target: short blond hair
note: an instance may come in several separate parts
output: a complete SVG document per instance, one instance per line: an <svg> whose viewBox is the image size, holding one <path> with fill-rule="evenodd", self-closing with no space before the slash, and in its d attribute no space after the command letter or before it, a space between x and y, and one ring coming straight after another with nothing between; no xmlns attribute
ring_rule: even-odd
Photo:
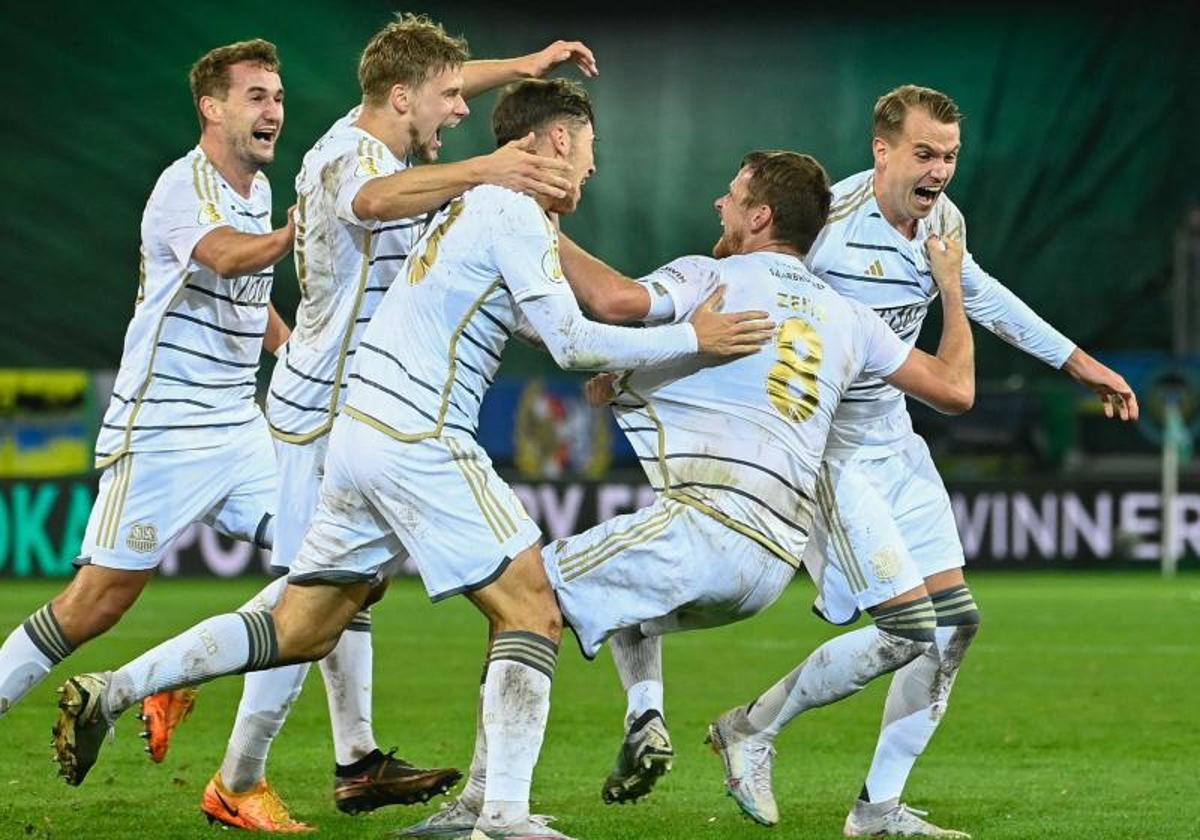
<svg viewBox="0 0 1200 840"><path fill-rule="evenodd" d="M415 87L448 68L462 66L469 58L468 44L464 38L449 36L441 26L425 15L403 14L385 26L371 38L361 56L358 74L365 104L377 105L385 101L391 88L398 83Z"/></svg>
<svg viewBox="0 0 1200 840"><path fill-rule="evenodd" d="M205 127L205 119L200 110L200 98L208 96L223 100L228 94L231 82L230 66L243 62L250 62L272 72L279 73L281 65L275 44L262 39L252 39L215 48L204 55L190 68L189 83L201 128Z"/></svg>
<svg viewBox="0 0 1200 840"><path fill-rule="evenodd" d="M890 142L896 141L902 132L904 121L910 109L917 108L923 109L937 122L960 124L964 117L952 98L937 90L910 84L906 84L889 91L877 100L874 110L874 134Z"/></svg>

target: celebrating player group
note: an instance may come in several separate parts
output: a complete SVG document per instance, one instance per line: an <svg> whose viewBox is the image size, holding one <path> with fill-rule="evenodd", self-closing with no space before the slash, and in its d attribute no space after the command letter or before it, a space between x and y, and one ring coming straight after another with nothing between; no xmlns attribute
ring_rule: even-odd
<svg viewBox="0 0 1200 840"><path fill-rule="evenodd" d="M892 674L875 755L845 822L845 835L970 836L935 825L901 800L907 778L943 717L957 673L981 625L947 493L907 413L905 394L952 415L972 408L975 380L971 320L1097 392L1109 416L1136 420L1139 404L1123 378L1075 346L978 265L966 247L964 217L946 194L960 154L960 111L947 94L908 84L886 93L875 103L871 167L834 185L815 158L793 151L753 151L729 163L729 189L713 202L722 228L711 256L683 255L637 280L626 277L558 231L594 175L595 106L580 83L543 77L562 64L595 78L598 64L583 42L560 41L517 59L471 61L466 43L423 16L402 15L373 35L358 61L362 97L305 154L285 224L273 230L268 178L285 115L280 59L272 43L255 39L210 50L190 70L201 140L160 175L143 214L137 299L95 454L101 480L71 584L7 635L0 650L0 717L85 642L111 629L136 600L175 538L195 521L269 549L280 575L242 608L210 618L111 671L75 675L62 684L53 747L67 783L82 784L119 716L138 706L152 758L161 761L201 682L245 673L243 693L225 756L202 795L209 821L263 832L307 832L266 779L267 755L314 660L326 682L336 759L335 805L350 814L447 793L463 775L453 768L422 768L378 748L371 721L371 610L401 562L414 563L432 601L463 595L487 618L488 636L473 757L462 791L438 812L401 832L410 837L568 838L529 810L530 785L543 739L563 628L569 626L589 659L608 640L627 698L624 740L600 794L611 804L647 796L675 759L664 709L661 636L743 620L770 606L802 567L816 586L815 612L836 625L871 620L822 644L790 672L711 723L708 734L738 807L763 826L781 821L772 786L775 737L793 719ZM562 369L597 372L586 388L593 403L610 405L658 494L654 504L543 548L540 531L477 441L480 406L514 334L542 346ZM506 85L492 118L497 151L456 163L439 162L443 133L468 117L471 97ZM270 303L274 265L291 252L302 297L291 331ZM936 301L943 317L936 355L914 348L924 317ZM278 356L263 412L254 399L261 351Z"/></svg>

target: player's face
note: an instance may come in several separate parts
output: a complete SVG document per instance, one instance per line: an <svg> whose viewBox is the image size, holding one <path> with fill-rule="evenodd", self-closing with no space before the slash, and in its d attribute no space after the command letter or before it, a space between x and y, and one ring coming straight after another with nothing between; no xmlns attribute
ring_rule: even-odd
<svg viewBox="0 0 1200 840"><path fill-rule="evenodd" d="M238 158L256 168L270 164L274 160L276 143L284 121L284 91L278 74L252 62L239 62L229 67L230 85L225 100L215 100L223 139Z"/></svg>
<svg viewBox="0 0 1200 840"><path fill-rule="evenodd" d="M570 142L570 147L566 158L572 169L567 175L573 186L565 197L556 201L550 209L559 213L573 213L581 200L584 185L596 172L594 152L595 137L593 124L589 122L566 128Z"/></svg>
<svg viewBox="0 0 1200 840"><path fill-rule="evenodd" d="M470 113L462 94L464 81L461 65L448 68L430 78L414 89L410 100L411 118L409 129L410 153L426 163L436 161L441 147L441 130L454 127Z"/></svg>
<svg viewBox="0 0 1200 840"><path fill-rule="evenodd" d="M713 249L714 257L721 258L741 253L744 243L750 211L748 183L751 177L750 169L743 168L730 184L728 192L715 201L714 205L719 215L722 227L722 234Z"/></svg>
<svg viewBox="0 0 1200 840"><path fill-rule="evenodd" d="M907 113L900 137L893 143L877 138L874 149L876 160L879 194L885 200L892 215L914 220L928 216L941 192L948 186L955 172L960 148L960 130L958 124L938 122L923 108L912 108Z"/></svg>

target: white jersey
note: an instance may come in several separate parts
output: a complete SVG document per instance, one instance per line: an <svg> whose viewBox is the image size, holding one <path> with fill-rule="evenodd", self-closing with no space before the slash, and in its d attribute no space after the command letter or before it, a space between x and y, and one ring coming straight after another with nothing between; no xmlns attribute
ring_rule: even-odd
<svg viewBox="0 0 1200 840"><path fill-rule="evenodd" d="M534 199L495 186L479 186L452 201L431 220L413 255L391 286L361 338L347 397L347 412L402 440L422 439L450 431L475 436L479 406L500 365L503 349L518 324L518 304L544 295L572 295L559 266L556 232Z"/></svg>
<svg viewBox="0 0 1200 840"><path fill-rule="evenodd" d="M384 222L358 219L353 210L353 200L365 182L404 170L409 164L396 158L384 144L353 124L359 112L357 108L334 124L305 156L296 182L297 202L294 259L301 292L295 327L273 374L267 400L267 414L274 437L300 444L326 434L345 397L347 377L363 331L418 237L428 216Z"/></svg>
<svg viewBox="0 0 1200 840"><path fill-rule="evenodd" d="M883 218L874 194L873 172L865 171L835 184L829 220L805 259L810 270L842 294L873 308L907 345L914 346L924 319L937 294L923 247L929 234L960 240L965 244L962 282L966 315L998 336L1056 368L1064 363L1076 346L1037 315L1014 294L985 272L966 249L964 217L946 194L940 194L929 216L919 221L913 240L905 238ZM829 442L832 455L856 452L868 458L891 455L912 431L903 393L876 378L852 384L838 409Z"/></svg>
<svg viewBox="0 0 1200 840"><path fill-rule="evenodd" d="M690 323L643 329L602 324L585 318L561 270L557 234L541 206L529 196L484 184L451 201L434 216L362 336L351 376L344 412L399 441L412 442L443 436L475 436L481 402L499 367L504 347L515 331L536 336L560 365L574 370L639 368L665 364L697 353L697 337Z"/></svg>
<svg viewBox="0 0 1200 840"><path fill-rule="evenodd" d="M271 267L246 276L226 280L192 258L196 244L211 231L226 225L244 233L261 234L271 231L271 192L265 174L256 174L249 199L231 188L198 146L164 170L148 201L142 217L139 288L134 313L126 333L120 368L96 444L96 466L102 469L127 452L185 450L221 445L261 415L254 399L262 338L266 329L273 274Z"/></svg>
<svg viewBox="0 0 1200 840"><path fill-rule="evenodd" d="M674 321L686 320L718 284L726 284L725 311L765 309L779 326L774 346L738 360L714 365L688 359L660 369L631 372L620 379L615 412L653 486L662 493L704 511L761 544L794 567L798 567L812 522L817 476L833 415L848 386L859 376L886 377L903 364L911 351L869 308L841 296L807 270L800 259L780 253L762 252L719 259L684 256L642 279L659 298L665 289L674 302Z"/></svg>

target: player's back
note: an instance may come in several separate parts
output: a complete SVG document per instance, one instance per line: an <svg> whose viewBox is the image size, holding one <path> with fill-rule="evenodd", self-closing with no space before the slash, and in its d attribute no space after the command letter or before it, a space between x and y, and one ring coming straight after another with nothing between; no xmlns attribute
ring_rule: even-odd
<svg viewBox="0 0 1200 840"><path fill-rule="evenodd" d="M654 486L707 511L762 543L791 564L798 564L809 529L816 495L818 470L834 413L848 385L866 369L882 375L892 372L908 355L873 312L841 296L807 270L799 258L779 253L761 252L716 260L692 257L677 261L646 278L670 288L676 303L676 319L686 318L717 284L726 285L725 310L766 310L779 326L774 343L758 353L716 366L692 361L661 370L630 373L621 380L617 414Z"/></svg>
<svg viewBox="0 0 1200 840"><path fill-rule="evenodd" d="M354 124L359 112L357 108L337 121L306 154L296 181L297 204L294 258L301 295L294 329L273 375L267 402L267 415L276 438L301 443L326 433L345 395L346 377L361 334L423 229L426 216L383 222L359 219L353 212L353 200L361 186L370 180L407 169L407 162L396 158L384 144Z"/></svg>
<svg viewBox="0 0 1200 840"><path fill-rule="evenodd" d="M548 218L532 198L496 186L479 186L453 200L433 217L363 334L350 378L346 412L398 439L414 440L450 432L474 436L477 427L479 406L498 369L504 347L519 324L517 302L567 287L558 262L557 241Z"/></svg>

